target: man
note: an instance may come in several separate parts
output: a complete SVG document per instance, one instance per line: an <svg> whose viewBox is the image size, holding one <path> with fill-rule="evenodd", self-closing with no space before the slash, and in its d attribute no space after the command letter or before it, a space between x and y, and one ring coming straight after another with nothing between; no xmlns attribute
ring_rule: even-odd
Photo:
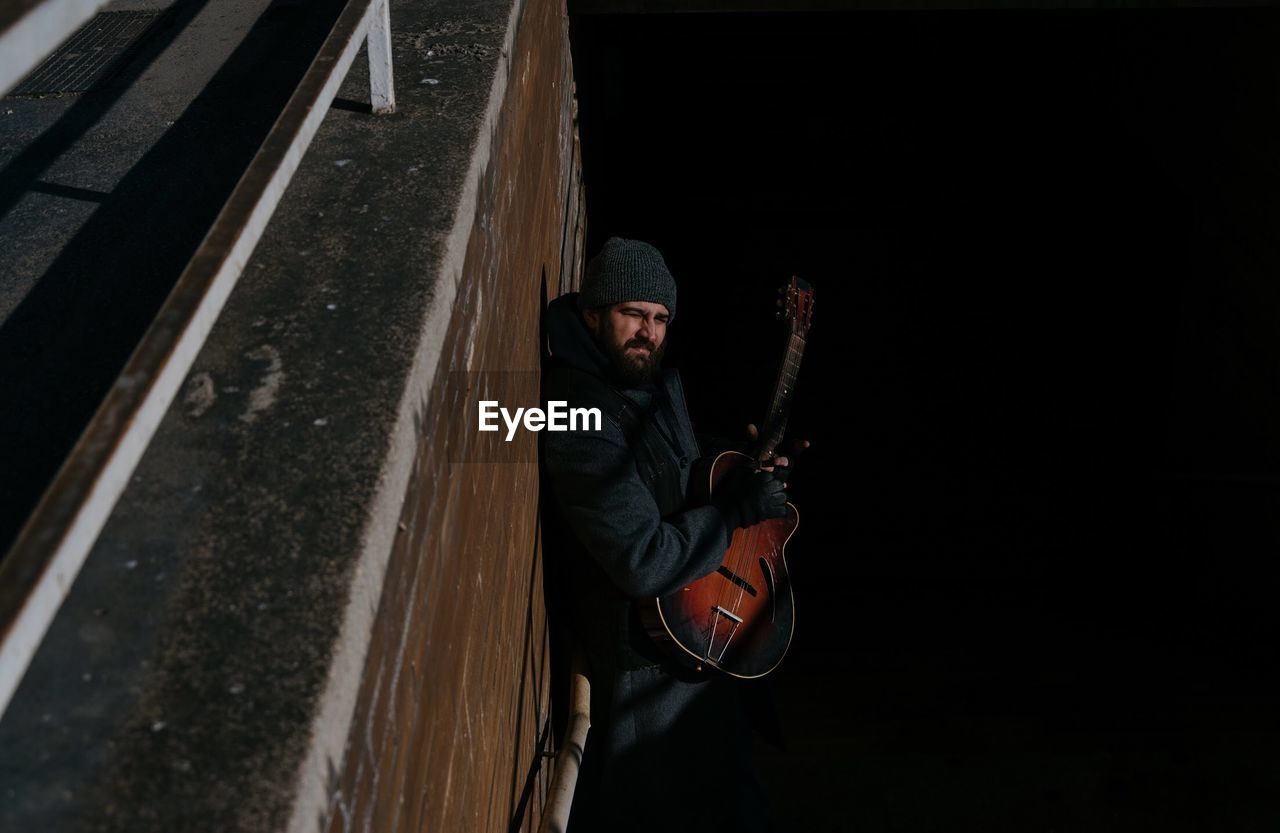
<svg viewBox="0 0 1280 833"><path fill-rule="evenodd" d="M549 489L547 536L552 578L591 666L592 723L570 825L571 833L654 830L747 831L772 829L750 766L749 732L734 682L722 677L692 676L673 666L640 625L635 601L667 594L717 569L735 529L786 513L782 480L768 472L744 473L718 490L713 505L690 507L684 502L692 463L700 455L677 372L661 368L667 328L676 319L676 285L658 250L643 242L611 238L588 266L581 293L562 296L549 305L545 323L550 357L544 376L544 398L602 411L602 429L543 434L542 455Z"/></svg>

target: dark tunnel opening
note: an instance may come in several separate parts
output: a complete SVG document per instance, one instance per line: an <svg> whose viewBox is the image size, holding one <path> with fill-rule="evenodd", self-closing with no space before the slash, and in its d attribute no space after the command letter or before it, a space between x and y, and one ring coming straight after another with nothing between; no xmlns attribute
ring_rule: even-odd
<svg viewBox="0 0 1280 833"><path fill-rule="evenodd" d="M792 486L802 525L787 552L797 592L797 631L789 658L772 681L789 750L760 753L779 820L792 830L1131 830L1144 828L1250 830L1274 818L1275 662L1268 627L1280 476L1280 351L1275 218L1280 205L1279 11L1255 8L1166 11L580 15L571 20L588 216L588 256L613 234L649 240L663 251L680 285L680 309L667 356L682 372L694 420L702 430L734 434L764 411L783 344L772 293L792 273L812 281L818 300L793 414L792 433L815 441Z"/></svg>

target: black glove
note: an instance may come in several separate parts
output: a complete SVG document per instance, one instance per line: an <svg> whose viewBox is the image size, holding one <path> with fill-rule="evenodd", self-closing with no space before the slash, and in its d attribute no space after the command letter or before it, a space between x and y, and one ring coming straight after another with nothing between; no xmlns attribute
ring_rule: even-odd
<svg viewBox="0 0 1280 833"><path fill-rule="evenodd" d="M791 476L794 472L795 467L801 454L807 449L809 445L807 441L793 440L789 450L780 453L788 458L788 465L784 466L776 466L773 473L776 478L785 483Z"/></svg>
<svg viewBox="0 0 1280 833"><path fill-rule="evenodd" d="M746 466L740 466L730 471L716 486L712 502L720 511L730 532L738 527L749 527L768 519L786 515L786 495L782 481L769 472L755 471Z"/></svg>

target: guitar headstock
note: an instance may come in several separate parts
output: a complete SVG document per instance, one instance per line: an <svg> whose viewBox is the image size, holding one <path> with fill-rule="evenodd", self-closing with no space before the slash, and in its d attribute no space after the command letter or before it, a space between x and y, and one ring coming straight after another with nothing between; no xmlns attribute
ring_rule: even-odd
<svg viewBox="0 0 1280 833"><path fill-rule="evenodd" d="M815 302L815 290L804 280L792 275L787 285L778 290L781 297L777 304L782 308L776 317L787 321L793 335L798 334L803 337L809 331Z"/></svg>

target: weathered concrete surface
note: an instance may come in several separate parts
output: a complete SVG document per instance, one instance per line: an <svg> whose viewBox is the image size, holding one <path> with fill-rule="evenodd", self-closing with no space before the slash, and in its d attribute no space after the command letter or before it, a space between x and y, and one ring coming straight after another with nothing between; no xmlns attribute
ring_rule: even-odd
<svg viewBox="0 0 1280 833"><path fill-rule="evenodd" d="M7 550L129 356L298 83L342 5L339 0L179 0L161 18L133 55L104 88L78 95L3 100L0 110L0 248L11 254L0 269L0 376L10 394L0 405L0 433L7 441L6 465L0 467L0 551Z"/></svg>
<svg viewBox="0 0 1280 833"><path fill-rule="evenodd" d="M537 372L537 316L545 287L574 279L579 197L564 11L558 2L404 2L391 6L399 112L386 118L361 112L369 88L359 61L243 277L0 724L0 830L508 829L519 810L528 827L540 807L539 736L549 713L532 445L523 463L464 462L472 424L459 411L461 370Z"/></svg>

